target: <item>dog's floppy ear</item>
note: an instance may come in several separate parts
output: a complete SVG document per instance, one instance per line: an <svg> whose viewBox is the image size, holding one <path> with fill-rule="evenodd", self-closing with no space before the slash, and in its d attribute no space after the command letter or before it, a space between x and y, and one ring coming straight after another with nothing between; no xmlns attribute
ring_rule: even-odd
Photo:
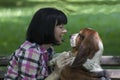
<svg viewBox="0 0 120 80"><path fill-rule="evenodd" d="M91 29L90 32L88 31L84 34L80 34L83 36L84 36L83 42L82 40L80 47L79 45L79 50L74 61L72 65L72 67L82 66L83 62L84 64L85 62L88 58L92 58L97 50L98 50L98 34L95 32L91 32Z"/></svg>

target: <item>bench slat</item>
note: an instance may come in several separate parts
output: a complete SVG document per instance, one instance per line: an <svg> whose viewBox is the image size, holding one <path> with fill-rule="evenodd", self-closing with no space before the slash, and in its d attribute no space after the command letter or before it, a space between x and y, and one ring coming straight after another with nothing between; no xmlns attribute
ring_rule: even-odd
<svg viewBox="0 0 120 80"><path fill-rule="evenodd" d="M102 66L120 66L120 56L102 56L101 63Z"/></svg>
<svg viewBox="0 0 120 80"><path fill-rule="evenodd" d="M102 66L120 66L120 56L102 56L101 63ZM10 58L9 56L0 56L0 66L7 66Z"/></svg>
<svg viewBox="0 0 120 80"><path fill-rule="evenodd" d="M106 69L106 70L108 73L110 77L111 78L116 80L120 80L120 69Z"/></svg>
<svg viewBox="0 0 120 80"><path fill-rule="evenodd" d="M120 68L119 70L117 69L106 69L107 73L108 71L109 77L113 80L120 80ZM1 71L0 69L0 78L3 78L5 73L5 71Z"/></svg>
<svg viewBox="0 0 120 80"><path fill-rule="evenodd" d="M109 68L105 69L108 73L111 79L114 80L120 80L120 56L102 56L101 61L101 65L104 66L108 66L112 67L112 66L115 68L111 69L107 69ZM9 56L0 56L0 67L3 67L1 66L6 67L7 66L10 58ZM0 80L3 79L5 72L5 71L0 70ZM117 66L118 68L119 69L116 68Z"/></svg>
<svg viewBox="0 0 120 80"><path fill-rule="evenodd" d="M0 56L0 66L7 66L9 62L10 57L8 56Z"/></svg>
<svg viewBox="0 0 120 80"><path fill-rule="evenodd" d="M0 80L3 80L4 76L4 74L7 72L0 70Z"/></svg>

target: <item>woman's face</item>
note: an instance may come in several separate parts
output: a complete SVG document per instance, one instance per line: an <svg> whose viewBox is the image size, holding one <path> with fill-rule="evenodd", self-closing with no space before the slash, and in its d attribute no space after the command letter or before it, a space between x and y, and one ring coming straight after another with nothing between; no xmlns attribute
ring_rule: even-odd
<svg viewBox="0 0 120 80"><path fill-rule="evenodd" d="M67 32L67 31L62 23L61 25L59 25L55 26L55 38L58 42L58 44L61 44L63 39L64 34Z"/></svg>

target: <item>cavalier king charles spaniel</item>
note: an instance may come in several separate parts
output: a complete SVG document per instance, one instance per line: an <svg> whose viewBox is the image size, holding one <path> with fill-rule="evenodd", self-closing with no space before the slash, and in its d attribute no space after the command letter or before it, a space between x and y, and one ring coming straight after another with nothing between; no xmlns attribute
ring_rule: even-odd
<svg viewBox="0 0 120 80"><path fill-rule="evenodd" d="M65 67L62 71L60 76L60 80L112 80L110 79L109 79L108 75L104 69L103 70L101 66L100 65L100 60L102 56L103 51L104 47L103 49L103 44L101 39L97 31L94 30L90 28L83 28L85 29L81 29L79 33L73 34L70 36L70 42L72 49L69 53L70 56L73 57L74 57L73 63L70 65L65 66Z"/></svg>

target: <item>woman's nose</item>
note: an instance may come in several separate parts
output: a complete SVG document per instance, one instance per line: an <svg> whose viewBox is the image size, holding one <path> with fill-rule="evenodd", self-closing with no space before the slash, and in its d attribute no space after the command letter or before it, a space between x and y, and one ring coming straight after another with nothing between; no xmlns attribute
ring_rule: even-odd
<svg viewBox="0 0 120 80"><path fill-rule="evenodd" d="M63 32L66 33L67 31L68 30L64 29Z"/></svg>

